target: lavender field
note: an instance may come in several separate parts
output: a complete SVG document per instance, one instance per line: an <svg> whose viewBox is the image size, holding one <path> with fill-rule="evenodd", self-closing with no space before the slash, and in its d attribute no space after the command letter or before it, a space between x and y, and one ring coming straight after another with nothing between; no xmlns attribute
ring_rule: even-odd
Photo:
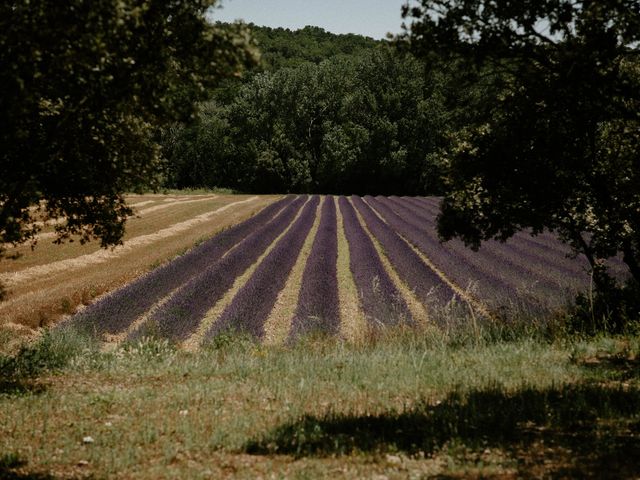
<svg viewBox="0 0 640 480"><path fill-rule="evenodd" d="M250 219L224 231L181 256L94 303L72 317L68 322L87 329L107 342L120 342L148 335L158 335L194 348L218 335L239 331L263 340L276 325L288 340L313 332L348 337L342 325L353 319L341 318L340 300L351 291L363 325L376 329L391 325L441 324L452 307L489 320L527 315L540 317L567 306L576 293L589 287L588 263L582 258L569 258L569 249L549 232L535 237L522 232L506 243L488 242L476 253L456 241L440 243L436 230L438 198L298 196L290 195L271 204ZM301 280L292 288L286 281L297 272ZM342 234L347 241L342 247L338 239Z"/></svg>

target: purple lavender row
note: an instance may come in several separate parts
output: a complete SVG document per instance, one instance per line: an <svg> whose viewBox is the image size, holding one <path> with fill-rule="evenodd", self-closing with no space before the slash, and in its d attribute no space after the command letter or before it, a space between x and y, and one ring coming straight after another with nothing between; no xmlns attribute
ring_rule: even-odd
<svg viewBox="0 0 640 480"><path fill-rule="evenodd" d="M415 252L397 233L378 217L368 205L359 196L353 196L352 201L358 211L363 218L369 230L380 243L394 268L400 277L414 292L418 298L424 305L443 306L455 298L456 294L436 273L425 264Z"/></svg>
<svg viewBox="0 0 640 480"><path fill-rule="evenodd" d="M560 282L565 286L571 286L572 290L585 288L588 278L589 265L584 255L579 255L575 258L571 257L571 248L560 240L557 235L545 229L544 232L534 235L527 231L518 232L511 238L504 243L493 241L484 242L485 249L490 250L497 249L503 253L510 249L524 257L538 257L537 259L529 258L525 261L531 261L540 265L541 269L554 277L566 280ZM405 205L408 203L419 208L423 215L431 219L434 223L439 212L441 199L434 197L423 198L415 197L389 197L394 201ZM612 275L623 282L629 276L628 267L622 262L621 255L607 259L606 265Z"/></svg>
<svg viewBox="0 0 640 480"><path fill-rule="evenodd" d="M555 307L563 304L579 290L584 286L585 277L583 270L578 267L572 270L565 269L561 266L555 267L556 259L543 254L540 250L523 249L514 244L505 244L494 241L486 242L478 252L472 252L458 240L452 240L445 245L455 254L478 266L482 270L493 270L495 274L517 289L518 295L510 300L517 299L517 303L545 307ZM420 215L413 206L384 199L383 203L388 203L399 212L403 212L403 218ZM423 222L415 221L414 226L422 229L425 235L435 235L435 223L431 221ZM541 264L544 268L537 267Z"/></svg>
<svg viewBox="0 0 640 480"><path fill-rule="evenodd" d="M207 333L206 338L210 338L221 332L232 331L247 333L259 338L264 337L264 324L271 311L279 293L283 288L296 261L300 251L314 223L319 200L319 196L314 196L305 206L300 216L273 249L259 265L254 273L244 286L237 293L230 304L223 312L221 316Z"/></svg>
<svg viewBox="0 0 640 480"><path fill-rule="evenodd" d="M373 244L371 239L360 224L354 209L345 197L339 197L340 210L342 214L345 233L349 245L350 259L350 268L360 297L360 301L366 317L371 324L375 326L399 323L403 321L410 323L414 321L405 302L400 295L384 267Z"/></svg>
<svg viewBox="0 0 640 480"><path fill-rule="evenodd" d="M254 231L225 256L212 262L203 262L199 267L202 272L183 285L168 301L152 314L148 322L130 335L130 339L135 339L151 332L177 340L184 340L188 338L208 311L224 294L233 284L236 278L252 265L273 241L287 228L307 198L300 197L287 205L273 220Z"/></svg>
<svg viewBox="0 0 640 480"><path fill-rule="evenodd" d="M104 298L88 307L69 321L73 324L86 327L97 335L104 333L114 334L123 331L137 318L143 315L159 300L201 272L203 264L213 263L255 230L271 220L276 213L291 203L295 197L290 196L269 205L249 219L218 234L168 263L142 276L136 280L104 297Z"/></svg>
<svg viewBox="0 0 640 480"><path fill-rule="evenodd" d="M580 291L586 287L588 280L586 263L579 260L572 260L559 253L541 248L535 244L532 246L518 240L501 243L497 241L486 241L478 252L472 254L458 239L446 243L449 247L470 262L476 262L481 269L492 269L506 281L517 288L517 296L504 303L516 303L520 306L525 306L530 310L538 309L542 313L550 308L554 309L567 303ZM430 222L425 234L435 234L435 222Z"/></svg>
<svg viewBox="0 0 640 480"><path fill-rule="evenodd" d="M290 335L291 340L311 331L320 331L332 334L337 333L340 324L338 284L337 279L337 219L335 203L333 197L327 196L322 207L320 222L303 274L297 306L293 319Z"/></svg>
<svg viewBox="0 0 640 480"><path fill-rule="evenodd" d="M474 258L491 257L499 264L503 264L512 269L514 273L519 272L523 277L522 281L524 285L536 285L551 290L584 285L586 266L579 261L571 261L562 255L556 254L545 249L525 244L521 241L513 240L505 243L494 241L485 241L479 251L474 253ZM389 202L393 203L392 208L405 219L415 217L414 224L430 232L436 232L435 215L429 218L416 207L398 199L389 199ZM468 251L464 245L458 240L452 240L447 244L456 249Z"/></svg>
<svg viewBox="0 0 640 480"><path fill-rule="evenodd" d="M582 256L578 262L567 257L571 251L569 247L558 239L556 235L548 231L533 236L528 232L524 231L518 232L505 244L517 244L527 248L543 249L545 252L552 251L557 254L568 264L574 266L581 264L580 271L582 271L586 265L586 260ZM410 203L415 206L423 209L424 214L435 221L440 209L440 205L441 199L434 197L391 197L392 199Z"/></svg>
<svg viewBox="0 0 640 480"><path fill-rule="evenodd" d="M513 286L491 270L481 268L469 259L445 244L441 244L434 234L430 235L427 231L418 227L397 214L393 209L378 199L371 197L365 197L368 203L379 212L387 223L416 247L429 257L433 263L459 286L464 289L475 283L480 290L477 295L484 301L493 303L497 300L499 304L511 298L516 298L517 292Z"/></svg>

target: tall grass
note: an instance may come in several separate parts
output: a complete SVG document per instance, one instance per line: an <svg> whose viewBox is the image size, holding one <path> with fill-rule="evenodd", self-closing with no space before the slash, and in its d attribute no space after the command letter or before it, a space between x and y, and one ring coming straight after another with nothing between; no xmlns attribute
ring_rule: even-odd
<svg viewBox="0 0 640 480"><path fill-rule="evenodd" d="M632 336L575 337L549 328L516 329L509 325L461 323L447 330L400 327L377 329L355 344L316 332L283 346L264 346L247 336L225 333L211 339L197 352L184 352L165 339L148 337L105 352L80 330L54 330L6 362L16 379L22 375L38 384L38 389L0 390L0 451L6 452L6 465L0 465L0 475L57 473L73 477L81 464L84 474L102 478L186 478L234 476L338 477L458 475L567 476L638 476L640 469L631 454L640 444L638 433L640 396L640 338Z"/></svg>

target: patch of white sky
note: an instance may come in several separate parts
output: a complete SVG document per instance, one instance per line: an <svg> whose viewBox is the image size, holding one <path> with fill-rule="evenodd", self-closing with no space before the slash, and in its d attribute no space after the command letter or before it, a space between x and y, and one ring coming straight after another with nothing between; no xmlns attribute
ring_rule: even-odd
<svg viewBox="0 0 640 480"><path fill-rule="evenodd" d="M403 21L401 11L407 0L219 0L220 8L215 9L210 16L212 20L228 22L240 20L262 26L287 28L297 30L308 25L320 27L330 32L339 34L354 33L378 39L384 38L388 33L401 34Z"/></svg>

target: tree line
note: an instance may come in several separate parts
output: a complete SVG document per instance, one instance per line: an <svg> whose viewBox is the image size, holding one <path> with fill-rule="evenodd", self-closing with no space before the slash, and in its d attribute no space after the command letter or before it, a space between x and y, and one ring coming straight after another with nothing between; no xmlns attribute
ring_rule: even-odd
<svg viewBox="0 0 640 480"><path fill-rule="evenodd" d="M374 45L355 54L331 56L318 62L300 61L297 65L264 71L253 75L246 81L227 88L200 106L196 121L190 124L175 125L166 131L162 140L163 152L167 159L166 185L173 188L198 187L225 187L247 192L266 193L296 192L301 193L422 194L440 192L440 183L429 163L444 121L442 107L434 97L427 95L423 63L409 55L400 54L384 43ZM289 38L293 43L298 36L290 34Z"/></svg>

